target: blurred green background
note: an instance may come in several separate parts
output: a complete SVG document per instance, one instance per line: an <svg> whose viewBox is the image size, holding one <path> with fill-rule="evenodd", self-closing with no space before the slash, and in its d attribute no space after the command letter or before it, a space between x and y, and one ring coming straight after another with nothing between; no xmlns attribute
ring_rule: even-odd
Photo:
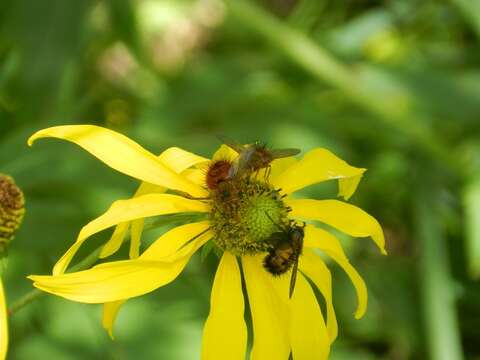
<svg viewBox="0 0 480 360"><path fill-rule="evenodd" d="M114 199L129 197L137 186L134 180L112 171L73 145L45 140L28 149L25 139L39 128L62 124L99 124L127 134L156 154L173 144L208 157L219 144L215 134L226 134L242 142L265 141L276 147L297 147L305 151L318 146L327 147L353 165L369 168L352 202L370 212L380 221L386 233L389 257L381 257L368 239L342 239L351 260L365 278L369 289L369 307L365 319L354 321L355 294L344 272L332 264L335 302L340 324L340 334L332 349L331 359L446 359L480 359L480 164L480 0L421 1L409 0L257 0L175 0L46 1L2 0L0 4L0 172L12 175L25 192L27 203L26 220L10 249L6 285L10 304L32 289L26 274L50 272L54 262L71 244L82 225L102 213ZM203 322L208 313L210 288L217 260L212 256L203 263L196 257L177 281L146 296L132 300L122 309L115 329L116 341L112 343L100 325L101 306L79 304L46 295L12 316L9 359L198 359ZM321 197L334 195L332 184L306 188L304 195ZM90 242L97 246L109 236L108 231Z"/></svg>

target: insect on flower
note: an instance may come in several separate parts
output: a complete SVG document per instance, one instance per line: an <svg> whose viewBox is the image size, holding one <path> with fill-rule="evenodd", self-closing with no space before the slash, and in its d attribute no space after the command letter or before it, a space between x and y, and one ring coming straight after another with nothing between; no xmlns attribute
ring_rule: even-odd
<svg viewBox="0 0 480 360"><path fill-rule="evenodd" d="M292 219L289 224L285 226L283 226L276 224L280 231L272 234L266 241L272 244L272 247L269 251L263 262L264 268L270 273L275 276L281 275L289 271L293 265L289 289L289 297L292 297L295 286L297 275L299 258L302 253L303 245L305 222L302 226L298 226Z"/></svg>
<svg viewBox="0 0 480 360"><path fill-rule="evenodd" d="M237 159L234 164L233 176L248 176L253 173L257 173L262 169L268 169L265 173L265 179L268 179L271 168L271 163L276 159L294 156L300 153L299 149L292 148L278 149L268 149L265 144L256 143L247 145L243 145L225 136L218 137L228 146L234 150L239 154Z"/></svg>
<svg viewBox="0 0 480 360"><path fill-rule="evenodd" d="M209 166L206 175L206 184L209 190L213 190L218 189L219 185L224 182L232 178L233 176L233 166L232 162L225 160L217 160L212 162Z"/></svg>
<svg viewBox="0 0 480 360"><path fill-rule="evenodd" d="M212 287L210 312L204 327L201 354L201 360L244 359L248 351L248 325L254 336L250 352L252 359L288 359L290 355L296 360L327 359L338 329L332 297L331 275L323 260L315 251L320 250L340 265L355 285L358 301L355 317L360 319L366 311L367 301L366 284L348 260L339 239L314 224L300 225L303 220L321 222L353 237L370 237L385 254L383 232L378 222L363 210L340 199L297 199L289 196L302 188L327 180L338 181L338 195L347 200L356 190L365 169L352 166L325 149L319 148L311 150L300 159L274 160L299 153L296 149L271 150L260 144L241 145L229 140L209 159L175 147L167 149L158 157L123 135L98 126L81 125L55 127L39 131L30 138L29 144L40 138L51 137L72 141L114 169L143 181L133 197L116 201L106 212L83 227L76 240L54 266L52 275L33 275L29 277L39 289L78 302L104 304L102 324L112 337L113 324L121 306L129 299L149 293L174 281L197 251L213 247L221 257ZM86 270L66 273L73 256L90 236L115 226L110 239L103 247L100 255L102 259L114 254L128 238L126 234L131 231L129 260L103 262ZM145 249L140 248L144 219L156 216L165 216L179 213L194 214L197 221L184 223L166 232ZM314 286L325 298L325 315L317 301ZM245 323L245 299L248 295L251 323ZM258 172L266 168L264 179L257 179ZM291 277L277 276L288 272L292 271Z"/></svg>

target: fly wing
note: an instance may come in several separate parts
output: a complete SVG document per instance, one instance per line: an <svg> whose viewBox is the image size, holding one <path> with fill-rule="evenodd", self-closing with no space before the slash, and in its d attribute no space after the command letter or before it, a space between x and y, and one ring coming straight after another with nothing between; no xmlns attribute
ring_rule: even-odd
<svg viewBox="0 0 480 360"><path fill-rule="evenodd" d="M238 153L240 154L244 149L244 146L236 141L232 139L227 136L223 135L217 135L217 137L220 141L234 150Z"/></svg>
<svg viewBox="0 0 480 360"><path fill-rule="evenodd" d="M301 228L301 234L294 243L295 253L295 260L292 271L290 283L289 294L289 298L291 298L293 294L295 286L297 276L298 268L299 258L302 252L303 248L304 239L303 234L303 228Z"/></svg>
<svg viewBox="0 0 480 360"><path fill-rule="evenodd" d="M239 174L241 175L245 172L249 171L251 167L250 165L250 161L255 152L255 147L253 146L246 146L248 147L243 147L241 151L240 150L239 155L233 165L231 177L235 177Z"/></svg>
<svg viewBox="0 0 480 360"><path fill-rule="evenodd" d="M289 298L291 298L293 294L296 282L298 267L299 255L297 254L293 267L291 276L289 292Z"/></svg>
<svg viewBox="0 0 480 360"><path fill-rule="evenodd" d="M289 157L294 156L300 153L301 151L300 149L290 148L287 148L283 149L274 149L270 150L270 152L271 156L275 159Z"/></svg>

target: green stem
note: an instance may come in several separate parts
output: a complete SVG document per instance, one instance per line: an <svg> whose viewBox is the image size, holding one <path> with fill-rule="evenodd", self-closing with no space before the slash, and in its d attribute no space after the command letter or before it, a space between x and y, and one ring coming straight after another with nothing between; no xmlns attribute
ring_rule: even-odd
<svg viewBox="0 0 480 360"><path fill-rule="evenodd" d="M8 310L9 317L25 306L31 303L46 294L48 294L37 289L34 289L29 292L14 302ZM78 263L70 268L69 272L84 270L88 268L96 262L103 247L103 245L97 248L88 255Z"/></svg>
<svg viewBox="0 0 480 360"><path fill-rule="evenodd" d="M413 118L411 114L402 107L390 105L378 98L364 83L357 73L336 59L304 33L285 24L248 0L225 0L231 15L239 19L245 26L249 27L268 40L271 44L279 49L294 62L318 79L327 83L340 90L352 101L374 115L377 120L385 123L400 133L404 133L428 153L454 167L457 167L446 148L439 145L432 132L417 115ZM406 99L405 103L411 103L411 96L405 92L401 97Z"/></svg>
<svg viewBox="0 0 480 360"><path fill-rule="evenodd" d="M438 212L436 211L435 194L427 189L423 189L417 195L415 207L416 231L420 249L419 276L425 327L427 342L431 359L442 360L463 360L455 302L455 294L453 280L450 274L450 267L446 240Z"/></svg>
<svg viewBox="0 0 480 360"><path fill-rule="evenodd" d="M25 306L29 304L47 293L45 293L37 289L34 289L29 292L14 302L8 310L8 315L10 316L12 315Z"/></svg>

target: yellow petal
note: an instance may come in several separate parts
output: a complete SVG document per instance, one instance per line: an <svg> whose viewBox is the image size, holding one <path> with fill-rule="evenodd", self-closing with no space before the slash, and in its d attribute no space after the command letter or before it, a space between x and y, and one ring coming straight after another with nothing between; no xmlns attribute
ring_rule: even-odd
<svg viewBox="0 0 480 360"><path fill-rule="evenodd" d="M143 230L143 222L142 218L137 220L132 220L131 222L127 222L121 223L116 226L114 231L110 239L104 246L99 256L100 258L104 258L110 256L116 252L121 246L129 229L134 222L138 222L135 228L135 236L141 237ZM164 193L167 189L164 187L143 182L142 182L133 197L135 198L143 195L155 193ZM140 242L135 245L140 246Z"/></svg>
<svg viewBox="0 0 480 360"><path fill-rule="evenodd" d="M86 239L92 235L103 230L120 223L140 218L183 212L204 212L208 211L208 206L199 201L191 200L179 196L168 194L149 194L126 200L120 200L113 203L109 209L105 213L82 228L76 241L67 251L55 265L52 274L57 275L63 273L75 254Z"/></svg>
<svg viewBox="0 0 480 360"><path fill-rule="evenodd" d="M188 169L182 172L182 175L186 178L193 183L198 185L199 186L205 187L206 185L206 177L207 167L203 168L200 168Z"/></svg>
<svg viewBox="0 0 480 360"><path fill-rule="evenodd" d="M123 242L130 225L130 222L123 222L118 224L115 229L111 237L107 243L103 247L99 256L100 258L104 258L109 256L117 251L121 246Z"/></svg>
<svg viewBox="0 0 480 360"><path fill-rule="evenodd" d="M268 276L272 276L266 272L262 265L263 256L244 256L242 260L246 286L252 315L253 329L253 344L251 354L251 360L280 359L288 359L290 351L288 332L288 316L289 312L288 305L283 302L279 297L276 290Z"/></svg>
<svg viewBox="0 0 480 360"><path fill-rule="evenodd" d="M202 221L183 225L174 228L161 236L141 254L140 258L144 260L153 260L168 258L174 255L176 256L187 248L186 244L193 240L196 240L198 235L210 229L210 221Z"/></svg>
<svg viewBox="0 0 480 360"><path fill-rule="evenodd" d="M224 160L233 161L237 158L239 154L233 150L233 149L228 146L224 144L222 144L219 149L215 152L212 158L213 161L220 160Z"/></svg>
<svg viewBox="0 0 480 360"><path fill-rule="evenodd" d="M32 135L28 141L29 146L38 138L52 137L70 141L78 145L99 159L112 168L125 174L150 183L164 186L168 188L182 191L198 197L205 196L206 192L198 186L192 183L172 170L168 167L154 155L127 137L123 135L108 129L91 125L70 125L68 126L60 126L43 129Z"/></svg>
<svg viewBox="0 0 480 360"><path fill-rule="evenodd" d="M343 232L355 237L364 237L371 236L373 240L379 248L383 254L386 254L385 247L385 243L383 231L377 220L361 209L357 207L347 203L335 200L321 200L304 199L300 200L287 200L286 204L292 208L291 216L295 218L304 218L319 221L334 227Z"/></svg>
<svg viewBox="0 0 480 360"><path fill-rule="evenodd" d="M293 359L297 360L328 359L330 347L330 341L326 326L318 303L314 293L303 275L299 272L297 279L291 303L290 341L291 341Z"/></svg>
<svg viewBox="0 0 480 360"><path fill-rule="evenodd" d="M159 160L163 162L165 166L171 168L174 172L179 173L193 166L211 161L208 159L200 156L177 147L171 147L162 152L159 156Z"/></svg>
<svg viewBox="0 0 480 360"><path fill-rule="evenodd" d="M343 250L342 246L337 238L326 231L309 225L305 230L305 241L304 246L319 249L325 253L342 267L351 280L356 290L358 303L355 315L357 319L361 318L365 313L367 306L368 295L366 286L364 281L353 266L350 263Z"/></svg>
<svg viewBox="0 0 480 360"><path fill-rule="evenodd" d="M144 219L138 219L131 222L131 238L129 256L132 260L133 259L138 257L140 252L141 236L143 231L144 225Z"/></svg>
<svg viewBox="0 0 480 360"><path fill-rule="evenodd" d="M135 244L130 246L137 247L141 246L139 240L143 231L143 219L138 219L136 220L128 221L117 225L110 239L104 246L99 256L101 259L112 255L120 248L124 240L128 230L130 227L132 229L131 238L135 237ZM167 189L167 188L152 184L142 182L135 193L133 198L141 197L139 196L155 193L164 193ZM136 223L135 227L132 223ZM136 251L131 249L134 253ZM74 246L78 248L78 245Z"/></svg>
<svg viewBox="0 0 480 360"><path fill-rule="evenodd" d="M158 158L168 167L177 173L181 173L190 181L203 187L204 181L205 173L196 169L194 174L189 173L185 173L186 169L201 164L207 163L210 160L176 147L170 147L160 154ZM100 259L110 256L118 250L123 242L129 227L129 222L117 225L111 238L105 245L100 255ZM141 219L139 220L134 220L135 225L132 225L132 233L131 254L138 254L141 235L143 231L143 225L144 221ZM166 191L166 187L156 185L144 182L142 182L134 195L134 197L152 193L162 193Z"/></svg>
<svg viewBox="0 0 480 360"><path fill-rule="evenodd" d="M298 163L298 159L294 157L285 157L287 158L282 158L274 160L271 164L271 171L269 181L275 183L275 179L279 178L280 175L287 170L292 166L297 163Z"/></svg>
<svg viewBox="0 0 480 360"><path fill-rule="evenodd" d="M106 303L143 295L171 282L179 275L195 251L211 238L212 234L208 231L191 241L192 237L210 228L208 222L183 225L183 236L187 233L184 227L189 227L189 235L181 240L176 240L179 244L184 245L178 252L167 257L162 256L161 247L149 249L137 259L104 263L96 266L88 270L60 275L46 276L33 275L28 277L34 282L34 286L46 292L66 298L70 300L86 303ZM165 236L175 230L175 228L165 235ZM162 237L156 242L162 242Z"/></svg>
<svg viewBox="0 0 480 360"><path fill-rule="evenodd" d="M339 195L347 198L353 194L362 174L366 171L366 169L353 167L326 149L318 148L307 153L300 161L296 162L286 170L276 177L272 177L271 182L277 188L282 188L285 193L289 194L310 185L320 182L333 179L342 179L355 178L356 180L347 184L340 184Z"/></svg>
<svg viewBox="0 0 480 360"><path fill-rule="evenodd" d="M196 224L190 224L183 226L179 226L168 232L158 239L159 245L157 249L153 255L146 255L149 256L154 256L157 258L162 258L173 254L185 243L185 239L189 239L205 230L202 223L198 223ZM108 331L109 335L113 340L113 325L120 308L128 299L121 300L104 304L103 317L102 323L104 328ZM135 220L131 222L132 232L131 237L132 237L130 249L130 258L137 258L139 255L139 250L141 230L143 227L143 219L139 220ZM150 253L155 249L151 248Z"/></svg>
<svg viewBox="0 0 480 360"><path fill-rule="evenodd" d="M121 246L124 240L127 233L133 222L139 222L143 223L143 219L139 219L118 224L115 228L114 232L109 240L104 246L99 256L100 258L104 258L110 256L116 252ZM167 189L164 187L144 182L142 182L135 193L133 198L148 194L157 193L164 193ZM143 231L143 225L141 228L140 223L137 223L136 228L136 235L140 236ZM141 245L139 243L135 245Z"/></svg>
<svg viewBox="0 0 480 360"><path fill-rule="evenodd" d="M221 359L244 360L245 356L247 340L247 330L244 318L244 303L240 271L236 258L226 251L223 255L216 273L212 289L211 296L210 312L204 327L202 343L202 360L216 360Z"/></svg>
<svg viewBox="0 0 480 360"><path fill-rule="evenodd" d="M7 354L8 346L8 320L6 303L4 289L2 280L0 278L0 359L5 359Z"/></svg>
<svg viewBox="0 0 480 360"><path fill-rule="evenodd" d="M103 307L102 324L104 328L108 333L111 339L114 340L113 331L113 326L118 314L121 307L127 300L120 300L116 301L105 303Z"/></svg>
<svg viewBox="0 0 480 360"><path fill-rule="evenodd" d="M347 178L339 179L339 183L338 185L339 187L338 196L340 196L347 200L354 194L363 175L364 174L360 174L360 175Z"/></svg>
<svg viewBox="0 0 480 360"><path fill-rule="evenodd" d="M338 332L338 326L335 311L333 305L332 293L331 276L330 272L320 257L315 254L309 249L304 249L303 254L299 260L299 269L312 281L322 294L325 300L327 317L327 329L331 343L336 339Z"/></svg>

